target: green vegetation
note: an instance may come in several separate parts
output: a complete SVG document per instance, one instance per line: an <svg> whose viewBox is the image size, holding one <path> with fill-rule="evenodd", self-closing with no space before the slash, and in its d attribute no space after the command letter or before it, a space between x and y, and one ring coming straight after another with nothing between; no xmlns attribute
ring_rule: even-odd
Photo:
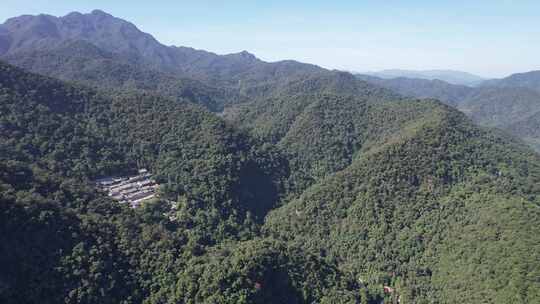
<svg viewBox="0 0 540 304"><path fill-rule="evenodd" d="M540 241L531 232L538 226L540 199L540 160L537 154L507 144L504 138L475 128L460 113L435 106L433 112L395 135L372 146L355 157L347 168L316 183L286 205L271 212L266 221L265 230L268 234L315 253L337 260L342 270L359 278L374 292L384 284L394 286L406 303L455 302L456 298L465 303L474 303L480 298L489 303L508 303L509 298L529 304L537 301L539 282L529 274L538 272L537 257L526 250L538 247ZM509 240L516 243L516 250L508 251ZM505 233L500 240L494 234L494 229ZM519 269L509 265L510 261L519 261ZM468 269L477 269L481 272L472 275ZM467 240L463 239L462 230L468 231ZM493 282L484 277L489 272ZM510 281L515 287L505 287ZM482 297L487 292L491 298ZM481 252L489 252L489 258ZM482 289L480 295L475 287ZM501 227L491 227L495 223ZM475 254L473 259L468 253Z"/></svg>
<svg viewBox="0 0 540 304"><path fill-rule="evenodd" d="M539 298L537 248L540 243L535 229L540 222L540 157L506 136L476 128L460 113L435 101L395 100L393 94L356 81L347 85L349 94L338 95L334 78L314 78L282 87L278 95L233 107L225 114L232 124L189 102L127 91L106 94L35 75L2 63L0 89L1 229L0 250L0 300L7 303L104 303L369 303L400 298L403 303L460 302L471 303L481 299L487 303L534 302ZM134 210L114 202L95 190L92 179L100 176L131 171L141 167L150 168L162 185L161 199ZM393 289L393 293L383 293L383 285ZM173 210L169 201L178 202Z"/></svg>
<svg viewBox="0 0 540 304"><path fill-rule="evenodd" d="M270 283L276 276L290 278L278 287L288 291L300 303L323 300L330 294L354 294L356 286L333 266L319 259L306 259L301 250L282 251L283 245L275 241L256 240L241 242L255 237L264 216L279 199L287 172L287 161L271 147L261 147L243 133L236 131L218 118L199 107L150 95L126 94L110 98L91 90L64 84L55 80L26 73L2 63L1 68L1 181L0 298L3 303L67 302L86 303L176 302L195 303L227 303L278 302L282 300ZM133 170L141 166L151 168L163 185L162 198L178 201L178 209L172 210L166 201L151 203L141 209L133 210L112 201L96 192L90 179L101 175ZM193 287L192 279L202 273L196 268L202 262L212 274L211 281ZM251 256L264 262L253 264L253 269L240 267ZM212 248L221 242L238 254ZM258 292L253 280L265 283ZM222 291L222 283L236 282ZM225 273L223 277L213 276L220 269ZM216 264L206 260L227 259ZM311 284L319 278L325 281Z"/></svg>
<svg viewBox="0 0 540 304"><path fill-rule="evenodd" d="M379 86L393 90L405 96L420 98L435 98L466 113L472 120L482 126L499 128L520 138L539 151L540 136L534 131L536 127L534 115L540 113L540 87L538 79L539 72L534 71L529 73L515 74L503 79L486 81L479 87L470 87L451 84L438 80L413 79L405 78L384 79L363 75L357 75L358 78Z"/></svg>
<svg viewBox="0 0 540 304"><path fill-rule="evenodd" d="M482 83L482 86L487 87L510 88L526 88L538 91L540 92L540 71L529 71L531 72L520 73L514 74L502 79L495 79L486 81Z"/></svg>
<svg viewBox="0 0 540 304"><path fill-rule="evenodd" d="M476 122L483 126L496 127L507 129L507 125L526 120L529 116L540 112L540 93L526 88L483 88L476 91L461 102L458 108L471 117Z"/></svg>
<svg viewBox="0 0 540 304"><path fill-rule="evenodd" d="M523 138L526 142L530 144L538 151L540 151L540 112L535 114L522 121L519 121L509 126L509 131L513 134L520 138Z"/></svg>
<svg viewBox="0 0 540 304"><path fill-rule="evenodd" d="M435 98L447 104L455 107L472 92L475 90L468 86L452 84L439 80L416 79L410 78L402 78L384 79L372 76L364 75L355 75L358 78L381 87L390 89L404 96L408 96L418 98Z"/></svg>
<svg viewBox="0 0 540 304"><path fill-rule="evenodd" d="M143 62L135 56L124 56L105 51L86 41L68 41L56 47L47 49L31 50L9 55L3 58L10 63L30 71L68 81L77 82L87 85L99 87L109 90L126 90L130 91L137 90L142 92L153 93L173 99L181 100L185 99L204 106L212 111L222 111L225 105L245 101L244 97L230 89L216 88L195 80L160 71Z"/></svg>
<svg viewBox="0 0 540 304"><path fill-rule="evenodd" d="M165 47L127 22L98 11L85 15L74 13L61 18L42 16L13 19L3 25L2 58L29 70L72 82L32 74L0 62L0 303L418 303L539 303L540 295L540 156L503 132L474 126L473 122L500 127L540 146L537 94L530 85L472 88L436 81L403 79L381 80L332 71L292 61L266 63L245 52L223 56L187 48ZM99 177L132 173L140 168L148 168L161 186L158 198L134 210L113 200L97 190L93 181ZM404 98L382 87L389 87L407 95L442 98L444 102L466 111L472 119L439 101ZM510 83L522 83L535 73L518 77ZM80 24L101 25L88 30Z"/></svg>
<svg viewBox="0 0 540 304"><path fill-rule="evenodd" d="M477 128L462 114L435 101L387 101L380 95L374 99L328 95L304 95L300 94L246 104L228 112L227 117L259 138L276 144L291 160L292 178L298 192L287 197L287 203L271 212L265 221L264 233L314 254L318 254L332 261L337 260L340 270L359 278L371 295L381 291L383 285L393 286L405 303L457 302L472 303L482 300L488 303L532 303L536 301L539 282L533 278L538 271L537 256L526 251L540 246L540 240L533 234L540 219L540 157L505 135Z"/></svg>

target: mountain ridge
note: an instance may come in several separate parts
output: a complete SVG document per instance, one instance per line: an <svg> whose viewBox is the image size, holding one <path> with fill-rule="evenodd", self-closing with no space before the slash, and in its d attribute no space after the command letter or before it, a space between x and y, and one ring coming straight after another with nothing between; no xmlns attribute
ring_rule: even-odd
<svg viewBox="0 0 540 304"><path fill-rule="evenodd" d="M488 81L484 84L474 87L450 84L443 81L407 78L384 79L367 75L355 75L361 79L370 83L393 90L405 96L420 98L435 98L464 112L480 125L500 128L524 140L537 149L540 138L536 138L536 134L524 130L532 129L535 124L534 119L527 119L540 111L540 93L536 89L535 72L512 75L499 81ZM523 78L527 79L527 75L532 75L533 80L524 82ZM519 129L511 126L512 125L520 125ZM527 123L532 125L526 128Z"/></svg>
<svg viewBox="0 0 540 304"><path fill-rule="evenodd" d="M81 81L91 85L101 85L109 90L111 86L148 90L147 85L141 82L141 78L145 79L155 88L164 88L164 95L186 97L193 92L191 101L208 106L212 111L220 112L226 106L254 98L263 98L280 93L291 82L300 83L319 76L336 77L335 85L343 78L351 90L353 86L364 87L368 85L336 71L330 71L315 65L303 63L293 60L285 60L266 63L247 51L230 54L220 55L188 47L166 46L161 44L150 35L137 29L135 25L109 15L94 12L90 14L72 13L63 17L41 16L27 16L9 19L8 26L3 25L9 36L22 41L17 48L15 43L2 46L9 49L0 58L31 71L71 81ZM37 35L25 29L39 28L39 19L46 19L59 35L46 34ZM201 82L199 86L188 85L188 92L169 80L170 76L176 77L178 83L187 83L186 79ZM70 44L79 45L78 49L69 50L65 46ZM208 92L218 92L212 99ZM88 44L88 50L82 50L83 44ZM102 24L95 23L101 18L105 20ZM65 24L70 22L74 24L67 29ZM89 56L82 56L88 52L95 52ZM120 71L116 79L113 71ZM122 28L127 28L127 37ZM157 76L148 77L144 73ZM113 59L113 62L104 60Z"/></svg>
<svg viewBox="0 0 540 304"><path fill-rule="evenodd" d="M498 79L487 80L481 84L482 86L493 87L522 87L532 89L540 92L540 71L538 70L526 72L513 74L504 78Z"/></svg>
<svg viewBox="0 0 540 304"><path fill-rule="evenodd" d="M414 78L430 80L441 80L452 84L459 85L476 86L486 80L486 78L466 72L453 70L442 70L438 69L430 70L413 70L391 69L374 72L360 73L362 74L374 76L387 79L398 78Z"/></svg>

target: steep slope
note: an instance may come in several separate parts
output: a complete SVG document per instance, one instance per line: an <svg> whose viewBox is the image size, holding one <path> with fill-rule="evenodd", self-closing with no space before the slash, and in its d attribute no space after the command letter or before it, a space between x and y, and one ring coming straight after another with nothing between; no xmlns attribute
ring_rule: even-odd
<svg viewBox="0 0 540 304"><path fill-rule="evenodd" d="M359 293L359 285L352 276L341 273L334 264L314 254L307 254L302 249L288 247L285 243L267 239L257 239L214 250L207 255L197 259L179 274L177 294L184 295L178 300L187 302L200 303L348 303L377 303L380 297Z"/></svg>
<svg viewBox="0 0 540 304"><path fill-rule="evenodd" d="M66 85L58 81L27 73L1 63L2 115L2 157L6 161L13 159L39 164L43 168L64 176L84 179L132 171L140 167L146 167L154 171L158 179L167 184L165 189L174 200L178 194L190 200L205 202L208 207L217 208L226 213L216 215L218 220L221 216L239 216L231 211L252 200L251 215L260 217L276 198L279 179L273 180L273 173L278 177L287 166L278 156L259 151L253 141L244 134L236 131L211 113L188 103L176 103L156 96L127 94L109 98L91 90ZM242 221L245 214L234 220Z"/></svg>
<svg viewBox="0 0 540 304"><path fill-rule="evenodd" d="M356 293L358 286L352 277L341 273L334 264L300 250L290 250L282 242L257 239L245 242L236 242L215 248L204 247L194 237L198 227L185 228L163 215L165 205L149 204L135 210L128 209L75 182L53 174L27 167L23 163L1 162L0 167L0 250L0 300L4 303L161 303L165 302L184 303L310 303L360 303Z"/></svg>
<svg viewBox="0 0 540 304"><path fill-rule="evenodd" d="M172 74L158 71L147 64L142 63L136 58L120 55L102 50L88 42L77 40L63 43L57 47L27 51L23 51L4 56L3 59L12 64L30 71L64 80L77 82L110 90L136 90L158 94L173 99L187 99L195 103L203 105L212 111L220 111L228 104L243 102L245 98L234 91L221 88L215 88L193 79L178 77Z"/></svg>
<svg viewBox="0 0 540 304"><path fill-rule="evenodd" d="M511 125L509 125L507 129L513 134L518 137L523 139L534 147L535 147L537 151L540 151L540 112L535 113L537 114L532 115L526 119L515 123Z"/></svg>
<svg viewBox="0 0 540 304"><path fill-rule="evenodd" d="M135 25L114 17L99 10L94 10L91 14L71 13L61 18L48 15L40 15L36 16L26 15L9 19L2 25L7 37L7 44L3 46L6 54L22 51L53 48L69 40L83 40L91 43L104 50L116 53L123 53L141 56L146 59L151 60L156 64L163 65L176 63L174 57L168 48L160 44L151 36L138 30Z"/></svg>
<svg viewBox="0 0 540 304"><path fill-rule="evenodd" d="M540 245L540 239L529 232L537 230L540 219L540 157L525 148L510 143L509 139L474 127L461 113L433 102L425 115L417 116L386 137L377 135L374 144L368 145L352 159L351 164L344 169L317 182L289 203L270 213L266 220L265 229L268 234L329 258L338 260L340 268L351 273L369 289L379 290L381 285L392 286L403 302L420 303L440 302L445 303L472 303L480 299L487 303L534 302L539 300L539 282L534 279L540 271L537 252ZM425 102L418 102L417 107L423 110Z"/></svg>
<svg viewBox="0 0 540 304"><path fill-rule="evenodd" d="M282 302L285 295L296 303L329 302L336 294L356 303L355 291L358 287L353 278L339 272L334 262L296 250L285 250L286 244L276 241L255 238L261 219L279 198L281 181L287 174L287 161L270 147L261 148L248 137L205 110L188 103L176 102L150 95L128 94L108 97L90 89L65 84L56 80L24 72L0 62L0 270L0 302L5 303L161 303L169 302L214 303L219 300L226 303ZM89 179L104 174L117 174L134 170L142 165L153 171L162 185L160 200L134 210L111 200L95 189ZM171 209L169 200L177 200L177 209ZM277 278L281 284L272 286Z"/></svg>
<svg viewBox="0 0 540 304"><path fill-rule="evenodd" d="M9 19L0 28L0 55L6 56L24 52L29 52L47 49L55 49L69 41L80 40L90 43L105 51L125 57L133 58L140 63L147 64L159 71L173 74L177 77L199 79L212 86L224 86L251 93L260 94L258 90L251 87L273 86L283 81L287 81L325 70L316 66L290 61L284 61L273 63L266 63L245 51L235 54L221 55L185 47L170 47L161 44L150 35L139 30L135 25L98 10L88 14L83 14L75 12L63 17L57 17L46 15L31 16L27 15Z"/></svg>
<svg viewBox="0 0 540 304"><path fill-rule="evenodd" d="M167 82L167 75L193 77L211 87L219 85L256 98L253 102L233 106L224 113L230 123L187 101L173 88L170 99L154 95L160 88L152 85L146 93L125 91L104 93L25 72L0 62L0 270L0 302L12 303L377 303L394 301L404 303L534 303L539 301L540 251L540 157L509 137L474 126L464 115L436 101L403 99L390 91L359 80L347 73L333 72L296 62L263 63L248 53L220 56L184 48L161 48L155 41L122 21L98 11L88 15L76 14L61 18L46 16L14 18L0 29L0 45L9 57L55 74L54 66L19 54L35 54L35 49L60 50L66 46L68 63L76 67L81 52L86 70L94 61L112 63L116 70L105 73L113 82L127 86L133 80L140 91L151 76ZM133 211L112 201L93 188L90 178L135 170L141 167L150 168L161 184L162 199ZM176 201L176 210L170 209L170 201ZM523 102L532 111L534 102ZM65 25L72 17L73 29ZM73 72L64 79L79 77Z"/></svg>
<svg viewBox="0 0 540 304"><path fill-rule="evenodd" d="M430 80L400 78L386 79L363 75L357 75L357 77L375 85L393 90L405 96L420 98L435 98L464 112L477 123L483 126L496 127L515 134L536 148L539 140L536 136L521 136L522 132L512 132L510 125L517 124L529 129L534 129L534 123L527 127L528 118L540 111L540 94L536 91L525 86L518 86L514 87L501 85L501 87L485 85L474 88L449 84L438 80L428 81Z"/></svg>
<svg viewBox="0 0 540 304"><path fill-rule="evenodd" d="M528 249L540 247L540 238L529 236L529 231L537 229L540 219L540 157L509 137L475 127L463 114L436 101L395 99L390 95L367 95L342 96L325 93L312 95L299 92L291 97L278 96L265 101L241 105L225 116L263 140L273 143L289 157L292 174L290 183L292 188L282 207L272 211L266 219L265 231L268 235L332 260L337 260L340 270L354 275L370 294L376 294L385 285L394 288L394 294L385 298L400 297L402 301L414 303L433 302L453 303L460 301L468 304L484 298L487 303L533 302L538 300L538 282L531 278L540 271L537 254L529 255ZM517 248L511 252L505 248ZM467 238L461 237L466 230Z"/></svg>
<svg viewBox="0 0 540 304"><path fill-rule="evenodd" d="M407 102L398 103L402 98L390 91L376 87L355 79L351 74L338 72L334 75L325 75L291 83L278 94L273 97L235 106L227 110L224 117L240 127L247 130L261 141L274 144L287 154L291 162L292 181L299 190L304 189L305 185L346 167L354 155L360 151L365 143L377 137L400 128L403 122L422 112L409 111L415 104ZM378 103L389 101L388 112L379 109ZM395 108L389 104L395 103ZM401 111L395 111L401 107Z"/></svg>
<svg viewBox="0 0 540 304"><path fill-rule="evenodd" d="M540 71L529 71L531 72L513 74L505 78L489 80L482 83L482 86L491 87L496 87L503 88L510 87L527 88L533 90L540 91Z"/></svg>

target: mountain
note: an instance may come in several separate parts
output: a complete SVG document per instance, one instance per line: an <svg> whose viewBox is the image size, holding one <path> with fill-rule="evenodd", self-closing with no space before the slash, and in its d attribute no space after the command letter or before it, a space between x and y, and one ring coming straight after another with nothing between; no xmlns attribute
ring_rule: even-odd
<svg viewBox="0 0 540 304"><path fill-rule="evenodd" d="M454 303L458 300L468 304L483 301L490 303L506 303L511 302L532 303L537 296L529 271L514 272L515 267L538 273L536 253L531 256L531 248L538 248L540 242L530 238L530 230L535 231L540 215L538 206L539 156L511 144L508 140L475 127L462 115L453 110L435 105L434 111L402 127L399 131L358 153L345 169L314 184L286 205L271 212L265 223L266 233L339 261L343 271L352 273L366 286L381 284L396 287L403 302L417 303L424 302ZM513 166L520 162L522 170Z"/></svg>
<svg viewBox="0 0 540 304"><path fill-rule="evenodd" d="M404 78L385 79L367 75L355 75L360 79L381 87L393 90L403 95L418 98L435 98L464 112L480 125L500 128L518 136L536 148L538 140L534 135L524 136L522 132L511 131L510 125L515 124L526 125L529 117L540 111L540 94L535 90L522 86L491 86L486 84L474 88L466 86L456 85L437 80L431 80ZM514 79L511 75L508 79ZM534 127L534 122L530 127Z"/></svg>
<svg viewBox="0 0 540 304"><path fill-rule="evenodd" d="M287 92L296 92L234 106L240 114L233 126L198 106L153 95L133 93L104 94L85 87L70 85L1 63L1 96L0 229L0 247L0 298L4 303L74 301L115 303L124 301L156 303L169 302L321 303L332 302L374 303L400 299L413 302L474 302L481 297L476 290L484 290L492 303L534 302L538 299L537 264L540 193L540 157L511 139L477 127L457 111L436 101L395 99L395 95L357 81L367 89L354 88L355 95L338 95L327 89L319 94L306 94L295 82ZM94 189L91 178L133 170L143 165L156 174L164 199L133 210L117 203ZM323 87L324 78L306 82ZM169 200L177 201L177 210L169 207ZM393 294L384 293L383 285L392 288Z"/></svg>
<svg viewBox="0 0 540 304"><path fill-rule="evenodd" d="M226 105L245 101L246 97L231 89L214 87L194 79L177 76L173 74L160 71L136 59L105 51L88 42L81 40L74 40L63 43L54 48L23 51L6 55L3 59L17 66L33 72L65 80L110 90L134 90L162 95L174 99L186 99L194 103L202 105L215 112L222 111Z"/></svg>
<svg viewBox="0 0 540 304"><path fill-rule="evenodd" d="M397 289L402 302L412 303L431 302L454 303L457 299L468 304L484 298L489 303L530 302L538 295L532 291L519 295L521 291L537 285L529 277L526 271L513 273L507 263L517 263L522 270L531 267L536 274L536 255L530 256L529 248L538 248L540 241L531 239L528 228L534 230L540 219L539 207L540 157L508 136L476 126L460 112L436 101L385 98L381 96L371 99L361 95L309 94L300 93L292 96L271 99L236 106L238 111L226 117L264 141L273 143L289 157L294 187L283 206L272 210L266 219L263 229L266 234L327 258L340 261L340 269L353 275L369 290L376 292L382 284ZM523 282L527 288L510 282Z"/></svg>
<svg viewBox="0 0 540 304"><path fill-rule="evenodd" d="M155 70L179 77L199 80L212 87L235 89L238 93L257 96L289 81L296 80L311 74L326 71L319 67L292 61L283 61L272 63L263 62L251 54L245 51L233 54L221 55L186 47L164 46L150 35L139 30L135 25L96 9L87 15L75 12L62 17L43 15L34 16L26 15L9 19L0 28L0 56L16 64L26 60L19 55L23 53L48 51L53 54L57 53L56 49L72 41L82 41L90 44L105 52L112 53L121 58L128 58L133 62L151 67ZM49 69L39 65L42 61L33 61L38 66L25 66L35 72ZM64 67L62 61L60 68L70 71L71 67ZM75 49L71 57L79 57Z"/></svg>
<svg viewBox="0 0 540 304"><path fill-rule="evenodd" d="M518 121L508 126L508 130L513 134L518 137L523 139L528 142L538 151L540 151L540 110L534 114L523 120Z"/></svg>
<svg viewBox="0 0 540 304"><path fill-rule="evenodd" d="M240 203L243 198L229 196L234 192L256 204L251 211L253 216L276 198L278 183L271 177L272 173L260 171L256 162L265 160L266 156L259 153L255 144L246 134L237 131L212 113L188 102L174 102L164 97L148 94L128 93L106 94L83 87L67 85L57 80L27 73L17 68L1 63L2 79L2 144L6 152L1 156L21 155L21 160L37 163L54 172L69 177L84 179L96 178L117 173L127 173L141 166L152 170L158 180L166 181L169 189L207 202L234 204ZM256 182L258 191L267 191L264 199L247 188L250 182ZM268 165L267 169L279 174L282 170ZM195 177L191 172L201 170ZM282 163L277 155L275 161ZM267 181L256 181L259 177Z"/></svg>
<svg viewBox="0 0 540 304"><path fill-rule="evenodd" d="M364 74L386 79L399 78L413 78L431 80L440 80L451 84L471 86L476 86L485 80L484 78L470 73L450 70L425 70L421 71L409 70L392 69L376 72L362 73Z"/></svg>
<svg viewBox="0 0 540 304"><path fill-rule="evenodd" d="M538 91L540 91L540 71L529 71L531 72L513 74L505 78L499 79L488 80L483 82L481 86L492 87L500 87L498 88L515 87L526 88Z"/></svg>
<svg viewBox="0 0 540 304"><path fill-rule="evenodd" d="M94 10L91 14L72 13L60 18L48 15L40 15L36 16L26 15L9 19L2 25L6 43L2 48L7 54L38 49L45 49L57 46L68 40L82 40L90 42L101 49L117 53L136 55L151 61L155 64L161 65L172 64L176 62L170 49L162 45L151 36L138 30L135 25L112 16L100 10Z"/></svg>
<svg viewBox="0 0 540 304"><path fill-rule="evenodd" d="M97 10L90 14L75 13L59 18L46 15L11 18L0 28L3 56L27 70L0 62L0 286L0 302L5 303L423 303L537 303L540 298L540 155L503 131L481 127L459 110L436 100L404 97L385 85L386 81L415 94L439 93L454 99L449 104L468 107L472 113L486 113L475 121L489 124L503 119L507 132L534 137L536 118L533 90L457 86L437 80L419 80L417 86L395 84L418 81L402 78L386 80L358 76L289 60L266 64L247 52L225 55L161 45L133 25ZM112 199L95 187L95 178L131 174L141 168L149 169L159 185L157 198L133 209ZM523 94L514 110L511 97ZM25 71L52 75L68 82ZM236 102L229 94L247 98ZM509 114L489 119L503 110ZM527 111L526 126L519 124ZM511 96L498 99L505 91Z"/></svg>
<svg viewBox="0 0 540 304"><path fill-rule="evenodd" d="M442 101L455 107L475 89L467 86L451 84L440 80L431 80L412 78L406 78L402 77L390 79L386 79L367 75L356 75L358 78L373 84L390 89L405 96L420 98L434 98Z"/></svg>
<svg viewBox="0 0 540 304"><path fill-rule="evenodd" d="M531 89L515 87L499 88L486 88L482 87L475 90L463 100L459 103L458 108L468 115L475 121L484 126L498 127L504 129L509 125L517 122L525 120L530 116L540 111L540 93Z"/></svg>
<svg viewBox="0 0 540 304"><path fill-rule="evenodd" d="M140 303L187 302L215 303L223 300L235 302L282 302L286 299L295 303L323 302L337 297L354 301L357 283L349 276L340 272L335 263L287 246L282 241L257 238L257 231L264 216L277 202L282 182L287 176L287 161L270 147L264 148L211 113L190 103L174 101L151 95L121 94L111 97L89 89L28 73L0 62L0 140L0 276L0 299L2 303L52 303L65 302L110 303L132 302ZM128 173L141 166L151 169L161 185L161 200L133 209L114 201L96 189L91 179L104 175ZM176 209L171 209L169 200L177 201Z"/></svg>
<svg viewBox="0 0 540 304"><path fill-rule="evenodd" d="M431 301L452 302L459 297L468 304L475 301L479 289L494 293L491 299L514 299L519 302L531 302L526 298L513 298L518 291L513 287L491 289L482 274L488 269L498 274L504 273L504 267L492 267L500 260L510 259L534 264L535 257L527 257L529 246L538 246L537 240L517 248L509 255L490 255L489 260L477 259L485 253L500 251L518 234L527 243L528 233L519 231L524 223L538 220L537 202L524 207L519 204L522 191L527 192L538 183L538 156L514 147L504 138L479 129L458 112L439 104L425 101L412 102L365 104L361 102L347 102L335 97L312 97L287 127L277 125L276 133L267 119L282 121L289 109L280 105L263 112L251 128L257 132L270 125L269 134L283 134L277 143L298 159L300 172L337 172L317 179L286 205L271 212L265 223L266 233L340 261L344 271L351 272L369 287L379 283L398 287L403 301L412 302ZM515 179L517 185L528 185L502 199L501 194L507 182ZM500 169L519 159L526 171L498 173ZM491 222L489 218L499 216L510 212L505 220ZM498 231L506 231L499 241L495 241ZM479 270L473 273L464 274L468 268ZM466 230L468 241L460 238ZM523 282L527 282L526 273L522 273ZM452 265L462 265L458 271ZM458 245L461 251L452 251ZM454 283L456 279L467 284Z"/></svg>

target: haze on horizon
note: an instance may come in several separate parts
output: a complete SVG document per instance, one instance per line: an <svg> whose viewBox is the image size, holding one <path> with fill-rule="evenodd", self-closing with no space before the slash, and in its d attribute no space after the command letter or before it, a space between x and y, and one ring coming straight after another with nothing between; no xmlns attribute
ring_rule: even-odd
<svg viewBox="0 0 540 304"><path fill-rule="evenodd" d="M405 3L397 1L342 1L331 3L324 1L297 1L293 4L283 0L268 2L243 0L232 3L221 1L156 1L134 4L130 1L76 1L58 0L53 3L49 0L3 0L0 12L1 21L24 14L36 14L45 13L61 17L72 11L87 13L96 8L133 23L165 44L192 47L222 54L246 50L267 61L290 59L316 64L327 68L361 72L394 69L420 70L445 69L465 71L488 78L506 77L510 74L540 69L538 58L540 51L540 2L532 0L512 1L507 0L445 1L412 0Z"/></svg>

